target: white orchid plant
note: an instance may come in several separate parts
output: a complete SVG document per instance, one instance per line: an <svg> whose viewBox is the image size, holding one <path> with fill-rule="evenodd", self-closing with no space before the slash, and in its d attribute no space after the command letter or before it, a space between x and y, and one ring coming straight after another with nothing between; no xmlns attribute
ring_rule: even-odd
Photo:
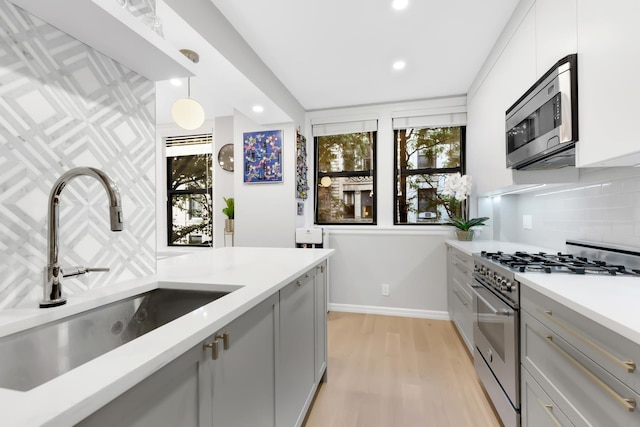
<svg viewBox="0 0 640 427"><path fill-rule="evenodd" d="M467 199L471 193L472 179L470 175L460 175L460 172L452 175L446 180L444 185L443 194L451 196L461 204L461 217L452 217L445 225L451 225L463 231L467 231L472 227L482 225L490 218L488 217L483 217L467 219L466 204Z"/></svg>

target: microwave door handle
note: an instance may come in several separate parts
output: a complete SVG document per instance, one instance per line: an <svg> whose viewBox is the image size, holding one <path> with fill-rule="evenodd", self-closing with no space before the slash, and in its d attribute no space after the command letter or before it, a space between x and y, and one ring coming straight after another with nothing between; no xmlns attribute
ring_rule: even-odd
<svg viewBox="0 0 640 427"><path fill-rule="evenodd" d="M478 299L479 299L491 310L492 314L499 316L509 316L513 313L505 309L500 309L502 310L497 309L490 303L481 295L476 290L476 288L483 288L483 286L479 285L472 284L471 289Z"/></svg>

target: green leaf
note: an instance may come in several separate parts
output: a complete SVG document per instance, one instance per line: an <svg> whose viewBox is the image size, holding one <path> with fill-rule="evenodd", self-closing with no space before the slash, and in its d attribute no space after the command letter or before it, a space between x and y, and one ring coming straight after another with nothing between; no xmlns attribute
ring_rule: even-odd
<svg viewBox="0 0 640 427"><path fill-rule="evenodd" d="M450 225L464 231L468 231L472 227L482 225L490 218L486 217L473 218L466 221L459 217L453 217L444 225Z"/></svg>

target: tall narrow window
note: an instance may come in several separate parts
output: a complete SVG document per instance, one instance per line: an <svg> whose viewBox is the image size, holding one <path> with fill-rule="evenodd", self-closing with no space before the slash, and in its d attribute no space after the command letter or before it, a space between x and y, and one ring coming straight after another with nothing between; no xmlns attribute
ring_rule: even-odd
<svg viewBox="0 0 640 427"><path fill-rule="evenodd" d="M348 124L314 126L316 174L316 198L315 215L317 224L375 224L375 153L377 121L359 123L355 126ZM360 132L348 132L355 128L364 129Z"/></svg>
<svg viewBox="0 0 640 427"><path fill-rule="evenodd" d="M394 132L395 142L396 186L396 205L395 224L440 224L446 222L451 216L460 216L460 203L450 196L442 194L444 183L448 176L457 172L464 174L464 160L465 126L432 127L397 129Z"/></svg>
<svg viewBox="0 0 640 427"><path fill-rule="evenodd" d="M203 135L207 138L185 137L179 142L167 140L167 208L168 246L211 246L213 242L212 209L212 172L211 135ZM209 145L197 146L205 143ZM168 155L172 153L181 155Z"/></svg>

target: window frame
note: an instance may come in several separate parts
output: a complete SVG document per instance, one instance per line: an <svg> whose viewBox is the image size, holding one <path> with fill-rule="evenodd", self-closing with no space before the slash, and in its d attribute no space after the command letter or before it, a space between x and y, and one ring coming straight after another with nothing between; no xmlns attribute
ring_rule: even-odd
<svg viewBox="0 0 640 427"><path fill-rule="evenodd" d="M213 157L212 153L197 153L193 154L175 155L166 156L166 184L167 204L166 208L167 218L166 224L167 230L167 247L213 247L214 232L213 228L214 224L213 203L213 176L211 175L209 181L209 186L201 189L179 190L174 190L171 188L172 178L172 169L171 164L175 157L182 157L205 156L208 164L213 174L213 166L212 162ZM212 212L210 219L211 223L211 239L209 244L177 244L172 242L173 228L173 196L178 195L198 195L210 196Z"/></svg>
<svg viewBox="0 0 640 427"><path fill-rule="evenodd" d="M314 169L315 173L314 210L314 225L339 226L368 226L377 225L377 150L378 130L369 130L371 131L353 132L345 132L338 135L342 135L371 132L372 136L372 145L371 166L371 170L357 171L323 172L320 177L319 164L319 154L320 146L318 139L322 136L314 136ZM346 221L340 222L319 222L318 201L320 182L321 177L326 176L332 179L338 178L366 177L371 176L373 180L372 215L372 221L368 222L350 222Z"/></svg>
<svg viewBox="0 0 640 427"><path fill-rule="evenodd" d="M399 211L398 193L399 179L402 173L398 167L398 132L403 129L448 128L460 128L460 164L458 167L440 168L427 168L405 169L403 176L408 176L419 175L452 174L457 172L463 175L466 173L466 125L436 125L432 126L417 126L395 129L393 131L394 174L393 195L393 224L399 226L441 226L445 224L444 222L399 222ZM468 204L464 204L463 209L468 209Z"/></svg>

